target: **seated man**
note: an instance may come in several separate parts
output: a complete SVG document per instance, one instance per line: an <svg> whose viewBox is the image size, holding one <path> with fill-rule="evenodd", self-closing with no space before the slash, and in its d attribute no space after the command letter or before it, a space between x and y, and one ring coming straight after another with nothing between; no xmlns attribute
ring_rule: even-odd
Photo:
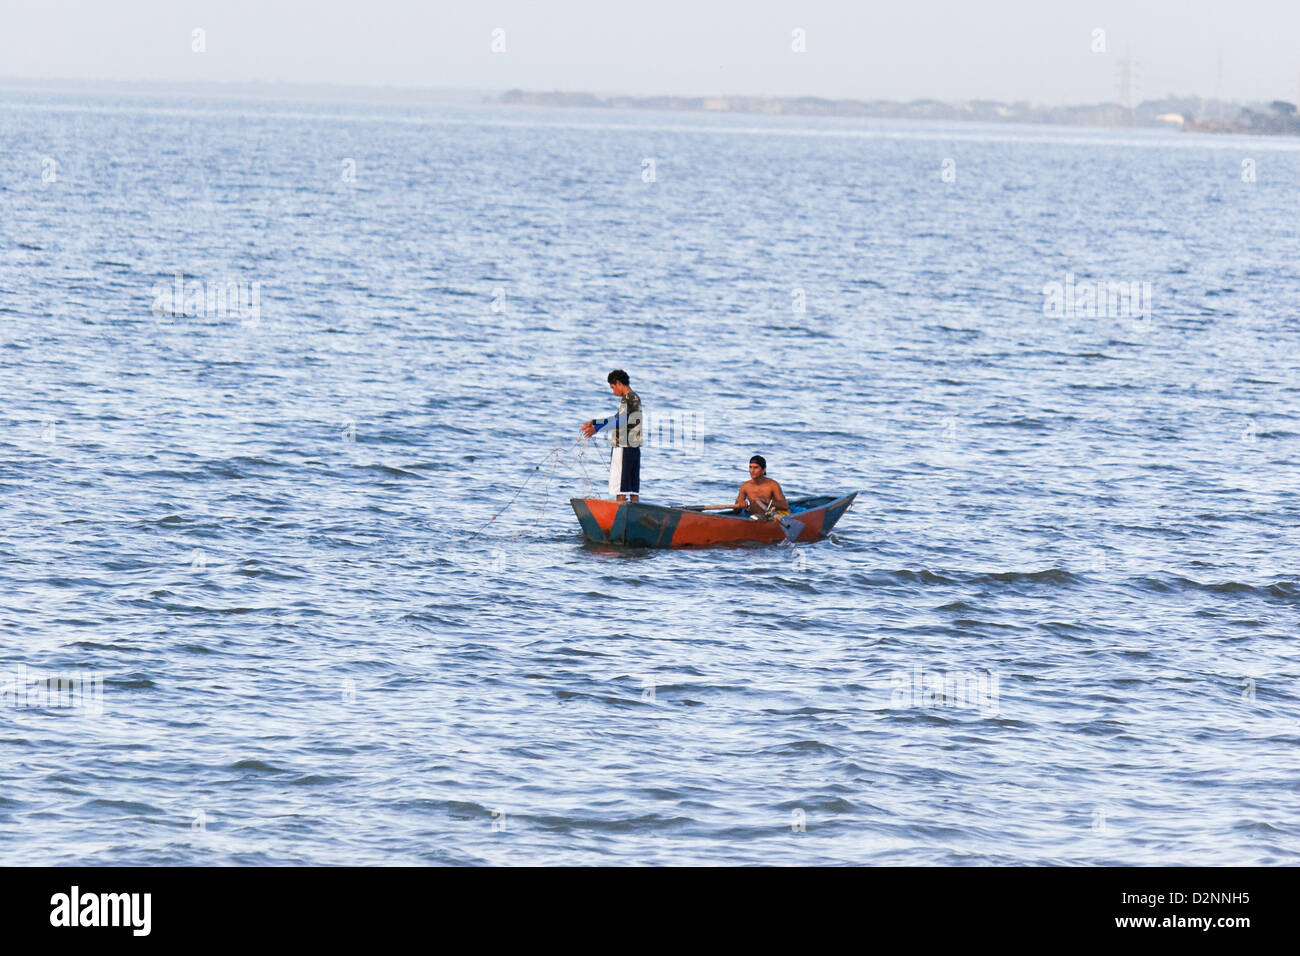
<svg viewBox="0 0 1300 956"><path fill-rule="evenodd" d="M780 512L789 513L789 506L781 488L776 481L766 476L766 462L762 456L756 455L749 460L750 480L741 485L735 505L739 508L747 508L752 515L771 517Z"/></svg>

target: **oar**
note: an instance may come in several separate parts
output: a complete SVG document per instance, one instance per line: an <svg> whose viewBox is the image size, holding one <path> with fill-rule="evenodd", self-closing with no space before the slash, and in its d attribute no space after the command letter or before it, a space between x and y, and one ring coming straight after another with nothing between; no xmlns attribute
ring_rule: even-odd
<svg viewBox="0 0 1300 956"><path fill-rule="evenodd" d="M712 506L698 505L682 505L676 506L682 510L706 511L719 510L733 510L744 506L738 506L734 504L716 505Z"/></svg>

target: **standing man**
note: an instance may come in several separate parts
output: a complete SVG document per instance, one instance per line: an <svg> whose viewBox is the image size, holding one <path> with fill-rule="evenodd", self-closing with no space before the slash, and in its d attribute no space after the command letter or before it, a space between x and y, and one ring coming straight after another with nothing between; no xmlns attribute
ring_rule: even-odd
<svg viewBox="0 0 1300 956"><path fill-rule="evenodd" d="M639 501L639 472L642 437L642 407L640 399L630 387L628 374L623 369L615 369L608 374L607 380L612 390L621 400L617 414L604 419L587 421L581 428L581 433L589 438L612 421L614 425L609 437L613 446L609 484L609 494L615 495L618 501Z"/></svg>

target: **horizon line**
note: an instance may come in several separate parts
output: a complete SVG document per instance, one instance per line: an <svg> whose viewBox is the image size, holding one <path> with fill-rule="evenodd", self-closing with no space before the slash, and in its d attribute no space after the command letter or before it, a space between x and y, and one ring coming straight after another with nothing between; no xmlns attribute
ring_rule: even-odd
<svg viewBox="0 0 1300 956"><path fill-rule="evenodd" d="M132 92L131 88L152 90L215 89L255 91L259 89L271 90L275 88L360 93L392 93L410 95L442 94L462 97L491 96L497 99L509 93L579 96L587 95L604 99L648 100L653 99L742 99L775 101L814 100L827 102L911 104L927 102L954 105L982 102L1052 109L1113 105L1128 108L1114 100L1056 103L1023 99L1006 100L983 96L941 99L933 96L914 97L910 99L890 99L810 94L733 93L636 93L560 88L417 86L402 84L260 79L126 79L99 77L38 77L0 74L0 91L10 88L75 88L80 92L97 92L96 87L112 87L109 92ZM1194 99L1206 103L1241 105L1252 103L1292 102L1280 97L1272 99L1218 99L1195 93L1171 93L1141 100L1136 105L1172 99Z"/></svg>

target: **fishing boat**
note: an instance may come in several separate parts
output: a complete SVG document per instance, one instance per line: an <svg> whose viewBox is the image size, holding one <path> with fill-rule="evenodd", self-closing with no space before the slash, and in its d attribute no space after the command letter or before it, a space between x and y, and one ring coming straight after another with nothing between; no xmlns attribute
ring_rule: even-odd
<svg viewBox="0 0 1300 956"><path fill-rule="evenodd" d="M764 518L752 518L743 508L668 506L637 502L573 498L571 504L587 539L594 542L652 548L695 548L738 543L812 542L828 534L854 501L857 491L843 496L812 496L789 500L790 514Z"/></svg>

